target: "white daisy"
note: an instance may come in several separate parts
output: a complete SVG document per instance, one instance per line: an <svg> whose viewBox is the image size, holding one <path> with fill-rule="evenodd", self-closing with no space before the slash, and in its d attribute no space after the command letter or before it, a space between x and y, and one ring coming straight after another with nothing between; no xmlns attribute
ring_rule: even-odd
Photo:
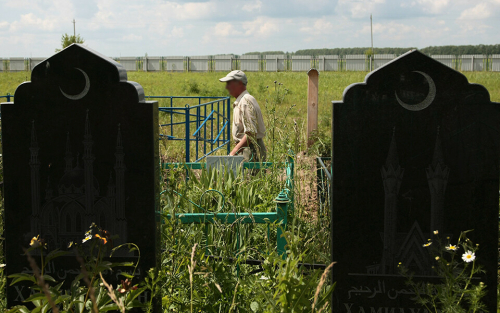
<svg viewBox="0 0 500 313"><path fill-rule="evenodd" d="M84 243L92 238L92 235L87 235L82 241L82 243Z"/></svg>
<svg viewBox="0 0 500 313"><path fill-rule="evenodd" d="M465 262L469 263L475 260L475 252L474 254L471 250L467 251L462 255L462 258Z"/></svg>
<svg viewBox="0 0 500 313"><path fill-rule="evenodd" d="M454 251L458 250L458 246L450 244L451 245L449 245L445 247L447 249L445 250Z"/></svg>
<svg viewBox="0 0 500 313"><path fill-rule="evenodd" d="M429 247L432 243L433 242L429 242L425 244L423 244L423 247Z"/></svg>

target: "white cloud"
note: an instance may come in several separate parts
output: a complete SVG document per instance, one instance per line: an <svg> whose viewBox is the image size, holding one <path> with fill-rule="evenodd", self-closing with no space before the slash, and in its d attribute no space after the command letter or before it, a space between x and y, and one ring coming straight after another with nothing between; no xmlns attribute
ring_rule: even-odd
<svg viewBox="0 0 500 313"><path fill-rule="evenodd" d="M227 22L219 22L221 23L217 23L213 29L213 32L215 36L220 37L225 37L242 34L240 33L242 32L238 32L231 23Z"/></svg>
<svg viewBox="0 0 500 313"><path fill-rule="evenodd" d="M347 0L339 0L338 3L337 10L340 14L347 13L353 18L361 18L369 16L373 12L374 12L376 7L382 5L387 1L383 0L361 0L357 1Z"/></svg>
<svg viewBox="0 0 500 313"><path fill-rule="evenodd" d="M183 28L175 26L174 26L171 32L171 36L175 38L180 38L184 37L184 33Z"/></svg>
<svg viewBox="0 0 500 313"><path fill-rule="evenodd" d="M319 18L321 19L315 20L313 25L310 25L299 28L301 32L307 33L311 35L315 35L326 34L331 33L333 30L333 25L329 20L324 18Z"/></svg>
<svg viewBox="0 0 500 313"><path fill-rule="evenodd" d="M211 2L194 2L180 3L172 1L167 1L166 3L158 5L158 9L167 17L173 17L179 20L195 20L205 18L213 14L215 9L215 5Z"/></svg>
<svg viewBox="0 0 500 313"><path fill-rule="evenodd" d="M32 13L21 15L19 20L11 23L10 31L16 31L28 28L35 28L39 30L48 31L54 30L57 24L56 20L52 18L48 18L44 19L37 17Z"/></svg>
<svg viewBox="0 0 500 313"><path fill-rule="evenodd" d="M266 17L261 16L252 21L243 22L242 27L245 31L245 35L250 36L256 35L266 37L270 36L279 32L280 30L279 24L276 20Z"/></svg>
<svg viewBox="0 0 500 313"><path fill-rule="evenodd" d="M374 36L385 38L390 38L394 40L399 40L404 38L408 36L412 33L417 31L422 31L422 28L418 28L414 26L394 22L390 22L385 24L377 23L373 24L373 30ZM370 34L370 25L363 27L360 33L366 34Z"/></svg>
<svg viewBox="0 0 500 313"><path fill-rule="evenodd" d="M415 4L418 4L422 8L424 12L435 14L441 13L442 12L446 9L447 9L450 3L450 0L416 0Z"/></svg>
<svg viewBox="0 0 500 313"><path fill-rule="evenodd" d="M5 44L0 52L0 57L39 55L50 56L59 45L61 34L73 32L72 18L76 18L76 31L84 37L88 46L107 55L162 55L194 55L272 50L294 51L300 49L331 47L351 47L368 46L370 41L370 14L373 12L375 45L379 47L390 46L422 47L445 44L498 44L498 30L500 26L500 0L298 0L252 0L238 1L214 0L86 0L84 6L82 0L0 0L0 11L9 13L3 15L0 24L0 37Z"/></svg>
<svg viewBox="0 0 500 313"><path fill-rule="evenodd" d="M130 35L126 35L122 37L122 40L127 41L128 41L132 42L142 40L142 36L140 35L132 34L128 34Z"/></svg>
<svg viewBox="0 0 500 313"><path fill-rule="evenodd" d="M4 2L4 4L6 8L16 9L21 8L34 7L32 6L37 4L32 2L33 1L25 0L9 0Z"/></svg>
<svg viewBox="0 0 500 313"><path fill-rule="evenodd" d="M493 9L487 4L489 3L482 2L484 3L480 3L473 7L467 9L462 12L459 18L459 20L481 20L490 17L492 13L491 9Z"/></svg>
<svg viewBox="0 0 500 313"><path fill-rule="evenodd" d="M499 19L494 17L500 15L500 0L491 0L479 3L472 7L467 8L463 10L457 20L457 23L462 31L462 34L470 34L471 36L479 34L483 34L488 30L486 29L494 28L491 22L491 19L495 19L497 20Z"/></svg>
<svg viewBox="0 0 500 313"><path fill-rule="evenodd" d="M242 8L244 11L251 12L256 11L260 11L262 7L262 2L259 0L253 1L255 2L245 4Z"/></svg>

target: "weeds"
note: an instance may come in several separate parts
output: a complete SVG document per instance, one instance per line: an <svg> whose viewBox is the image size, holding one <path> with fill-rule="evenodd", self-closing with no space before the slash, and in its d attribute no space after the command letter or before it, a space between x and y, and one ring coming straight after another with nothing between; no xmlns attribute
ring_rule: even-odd
<svg viewBox="0 0 500 313"><path fill-rule="evenodd" d="M133 285L128 277L115 287L106 281L104 273L116 266L103 260L112 253L105 244L106 235L100 230L75 254L80 256L81 273L71 284L68 290L44 273L44 266L51 258L60 257L60 251L46 253L41 245L39 278L29 274L11 277L14 283L31 283L35 294L27 300L40 310L83 312L114 310L125 312L135 307L152 310L153 296L148 304L138 302L137 298L148 289L152 295L161 298L164 312L327 312L330 308L328 300L335 287L328 275L334 265L330 263L328 212L312 217L303 214L315 200L304 196L303 188L314 189L314 185L298 176L293 194L296 210L289 215L289 224L283 233L287 243L287 258L283 259L276 251L277 225L245 225L236 221L230 224L215 223L210 225L181 224L177 219L166 219L167 215L173 216L177 213L204 212L201 208L211 211L238 212L264 212L274 209L273 199L285 186L283 170L275 166L254 176L244 175L236 176L230 172L204 171L200 173L183 169L169 169L164 172L164 192L161 197L164 224L161 233L162 255L159 269L150 271L142 283ZM267 129L266 145L271 153L269 161L278 164L284 161L289 150L300 151L305 150L305 87L306 76L301 73L249 73L250 90L259 101L264 110ZM218 96L226 94L223 87L217 80L219 73L176 74L166 73L129 73L129 78L144 84L147 95L172 95L189 94ZM460 305L476 302L479 309L483 286L473 283L472 277L481 270L472 263L464 263L444 249L438 256L442 262L448 261L443 269L437 268L443 275L461 270L455 280L428 286L427 292L419 294L420 301L440 306L446 289ZM309 155L330 155L330 100L340 99L343 88L352 82L361 81L365 73L325 73L320 82L320 126L315 138L315 145L307 151ZM183 152L169 142L164 142L162 160L170 160ZM330 264L325 271L304 269L302 263L317 263ZM315 171L312 164L297 162L297 173ZM463 238L462 245L474 253L477 248ZM8 312L28 312L26 307L13 308ZM260 265L248 265L245 260L261 260ZM205 193L214 188L221 193ZM135 268L138 264L119 264ZM6 279L2 275L0 283L5 285ZM221 256L217 260L209 256ZM449 286L461 286L451 290Z"/></svg>
<svg viewBox="0 0 500 313"><path fill-rule="evenodd" d="M297 189L289 196L299 198L295 203L297 210L290 210L288 218L291 222L283 232L287 243L287 258L283 259L276 250L277 225L241 224L238 220L229 224L217 222L205 225L183 224L175 218L167 219L162 234L164 249L162 271L164 276L162 288L164 310L175 312L191 311L197 312L319 312L329 309L328 298L334 287L327 275L332 265L324 272L317 270L307 270L300 264L309 262L329 264L327 220L312 222L299 217L303 203L297 195ZM267 143L269 160L275 165L254 175L236 175L229 171L204 170L200 172L182 168L169 169L164 172L165 191L162 195L163 216L187 213L220 212L267 212L275 209L274 199L285 186L285 170L280 166L289 156L289 148L301 147L300 125L296 124L288 125L287 118L297 110L295 105L283 107L289 93L282 83L276 82L275 88L266 87L267 97L262 107L267 115ZM258 267L246 264L246 260L262 260ZM298 170L312 170L307 166Z"/></svg>
<svg viewBox="0 0 500 313"><path fill-rule="evenodd" d="M27 273L21 273L10 275L11 285L31 283L28 287L32 291L30 296L24 302L29 304L12 307L7 313L50 312L94 313L113 310L118 310L123 313L134 308L142 308L147 306L136 299L149 288L144 286L133 285L131 281L138 263L129 262L113 263L106 259L111 256L119 249L129 246L129 253L139 248L132 244L125 244L111 249L109 245L112 239L111 235L106 231L93 224L87 233L83 234L82 244L72 243L73 251L62 251L58 249L48 252L44 240L38 235L31 240L30 247L25 252L33 274ZM70 257L75 256L81 265L80 272L73 280L68 288L63 281L59 282L43 271L49 263L60 257ZM122 273L125 278L115 290L104 278L103 273L110 273L113 269L119 267L132 267L132 274ZM36 261L32 254L40 256L40 266Z"/></svg>
<svg viewBox="0 0 500 313"><path fill-rule="evenodd" d="M479 245L474 245L466 235L469 231L462 232L456 243L452 243L448 236L446 244L438 237L438 231L435 231L436 239L423 245L430 250L431 255L435 260L433 268L434 272L441 280L439 283L419 282L415 282L412 274L402 265L399 266L402 275L407 278L407 283L416 293L415 302L423 306L430 312L457 313L482 312L486 312L486 308L481 299L486 295L485 284L477 281L479 275L485 273L477 263L475 254L478 250Z"/></svg>

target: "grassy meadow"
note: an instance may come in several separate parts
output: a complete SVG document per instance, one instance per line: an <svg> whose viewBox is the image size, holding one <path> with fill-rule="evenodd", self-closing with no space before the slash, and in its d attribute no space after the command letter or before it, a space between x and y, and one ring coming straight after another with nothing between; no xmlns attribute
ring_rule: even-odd
<svg viewBox="0 0 500 313"><path fill-rule="evenodd" d="M142 85L147 96L227 96L224 84L217 80L226 74L220 72L198 73L140 72L128 72L128 79L137 82ZM300 125L305 124L307 88L307 76L305 72L247 72L249 82L248 87L249 92L254 95L261 105L270 97L269 91L273 91L275 87L275 81L283 84L281 89L288 89L287 94L280 106L285 108L293 104L297 105L288 116L291 120L295 120ZM319 82L319 119L321 127L328 127L330 118L331 106L331 100L341 100L343 91L350 84L364 81L367 72L321 72ZM489 90L492 101L500 102L500 73L494 72L465 72L464 74L471 83L481 84ZM13 94L17 86L24 81L31 79L28 72L19 72L17 73L0 73L0 96L9 93Z"/></svg>
<svg viewBox="0 0 500 313"><path fill-rule="evenodd" d="M128 79L140 83L148 96L153 95L176 96L191 95L211 95L222 96L227 95L223 84L217 80L226 74L221 72L199 73L139 72L128 72ZM248 89L260 102L266 98L266 86L274 89L274 81L282 82L289 91L288 102L297 104L300 109L304 109L307 90L307 76L305 72L247 72L249 82ZM330 101L335 100L340 100L344 89L352 83L362 82L367 73L363 72L321 72L319 92L320 98L320 108L327 109ZM489 90L492 101L500 102L500 72L463 72L469 82L483 85ZM30 72L0 72L0 95L13 94L20 83L30 80ZM196 88L200 91L195 94Z"/></svg>
<svg viewBox="0 0 500 313"><path fill-rule="evenodd" d="M181 224L178 219L166 218L177 213L199 212L216 210L223 206L225 212L269 212L277 209L273 201L285 185L283 168L273 167L254 175L240 175L236 177L229 173L218 173L214 171L187 172L183 169L170 169L162 172L162 188L160 210L164 223L161 229L161 267L156 271L150 271L144 282L132 281L140 288L122 293L115 292L115 301L103 285L104 279L98 275L109 266L100 251L108 247L102 237L94 236L88 243L99 248L97 255L87 255L83 265L91 278L90 284L77 283L71 294L61 294L51 280L50 292L64 312L92 312L93 296L98 299L95 312L119 308L120 301L126 301L122 312L129 311L132 307L144 305L134 300L140 293L150 300L152 295L161 300L164 312L308 312L317 313L330 311L329 300L335 286L329 278L328 269L304 270L300 263L330 264L330 220L328 210L321 211L316 191L316 167L314 155L328 154L330 141L331 100L342 100L343 90L350 84L363 81L367 72L320 72L319 99L319 142L305 154L307 76L305 72L256 73L248 72L248 90L260 102L268 130L266 146L277 154L269 161L284 161L289 148L296 152L294 187L291 194L294 199L294 209L287 212L288 224L283 230L287 243L287 259L282 259L275 249L279 225L270 224L264 225L244 224L237 220L232 223L215 223L211 225ZM227 73L160 73L130 72L127 78L142 85L147 96L227 96L224 85L217 80ZM492 101L500 102L500 72L463 73L471 83L481 84L489 90ZM0 96L14 93L17 86L30 78L28 72L16 73L0 73ZM25 278L33 282L32 290L37 290L32 304L43 308L43 313L51 307L31 276ZM162 141L163 155L176 156L181 161L182 146L168 141ZM0 312L4 309L5 303L2 291L7 281L0 266ZM260 269L244 263L246 259L263 260ZM215 262L206 255L225 257L224 262ZM3 227L3 206L0 210L0 234ZM7 312L29 312L29 310L12 310ZM152 308L151 302L145 309L149 313ZM0 263L5 261L0 249ZM272 141L270 133L277 135ZM185 105L176 101L175 106Z"/></svg>

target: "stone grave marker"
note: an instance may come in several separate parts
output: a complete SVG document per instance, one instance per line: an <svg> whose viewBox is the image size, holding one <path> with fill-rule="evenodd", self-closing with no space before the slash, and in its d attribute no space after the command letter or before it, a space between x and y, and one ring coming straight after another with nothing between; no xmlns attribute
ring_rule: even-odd
<svg viewBox="0 0 500 313"><path fill-rule="evenodd" d="M207 170L211 168L214 168L220 171L228 170L226 171L232 171L234 175L238 174L239 169L242 165L244 158L243 156L206 156L206 166Z"/></svg>
<svg viewBox="0 0 500 313"><path fill-rule="evenodd" d="M477 278L488 286L488 293L484 300L491 312L496 311L496 289L498 250L500 104L491 102L488 91L482 86L469 83L464 75L445 66L418 51L411 51L366 76L365 82L349 86L344 92L343 101L333 103L333 116L332 249L333 260L338 262L334 267L333 279L337 282L333 303L333 312L426 312L411 300L414 294L400 274L398 267L399 262L415 274L417 280L436 281L432 270L433 260L423 244L435 239L433 231L438 229L440 237L456 243L461 231L473 230L468 237L480 245L476 261L484 267L486 274Z"/></svg>
<svg viewBox="0 0 500 313"><path fill-rule="evenodd" d="M138 245L141 256L134 283L138 283L157 263L158 243L155 211L159 207L158 103L144 100L144 91L138 83L127 81L127 73L121 65L83 45L74 44L40 63L33 69L30 82L23 83L16 89L14 103L3 103L1 107L4 170L6 275L32 271L22 249L29 247L30 239L38 235L47 242L49 252L55 249L68 250L69 241L81 242L92 222L118 236L113 244L133 243ZM58 258L47 266L47 273L59 281L65 280L67 284L79 273L79 265L74 255ZM18 305L29 296L29 289L21 284L7 288L8 306ZM130 253L126 250L113 259L119 262L139 260L137 252ZM114 284L124 278L116 271L107 276Z"/></svg>

